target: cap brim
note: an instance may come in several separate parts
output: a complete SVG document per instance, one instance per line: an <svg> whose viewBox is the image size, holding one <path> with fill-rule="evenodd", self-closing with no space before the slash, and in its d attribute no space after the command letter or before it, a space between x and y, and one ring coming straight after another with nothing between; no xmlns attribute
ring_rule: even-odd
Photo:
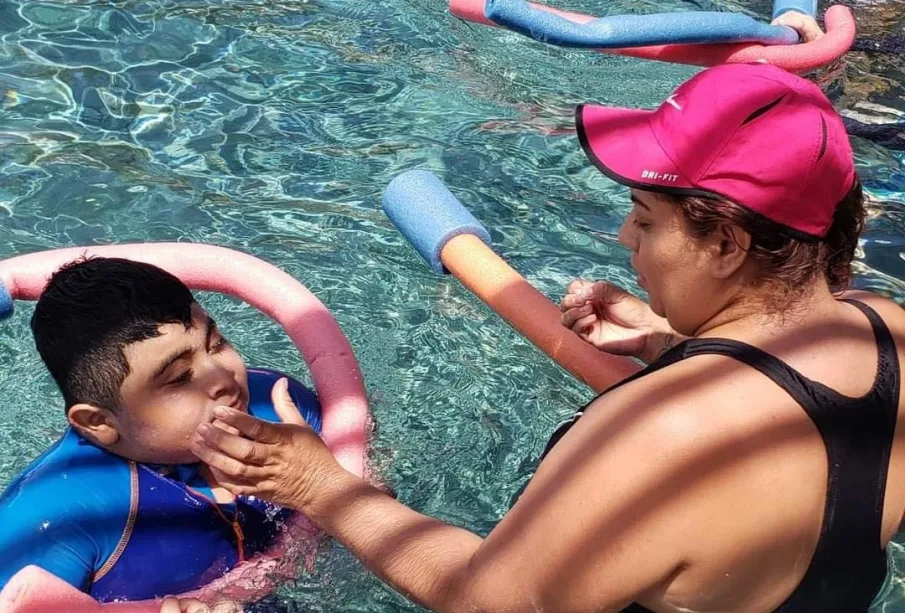
<svg viewBox="0 0 905 613"><path fill-rule="evenodd" d="M654 111L606 107L591 105L579 105L576 109L576 125L580 143L591 162L612 180L632 188L668 193L681 194L699 193L668 156L658 142L651 128L650 121Z"/></svg>

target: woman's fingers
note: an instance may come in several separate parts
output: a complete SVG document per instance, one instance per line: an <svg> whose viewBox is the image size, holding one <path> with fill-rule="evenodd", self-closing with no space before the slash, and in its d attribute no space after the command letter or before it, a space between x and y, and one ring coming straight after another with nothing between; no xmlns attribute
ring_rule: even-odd
<svg viewBox="0 0 905 613"><path fill-rule="evenodd" d="M616 302L631 295L618 286L602 281L592 283L588 282L574 291L569 291L563 298L560 304L560 309L564 312L571 308L576 308L589 305L599 307Z"/></svg>
<svg viewBox="0 0 905 613"><path fill-rule="evenodd" d="M197 440L192 443L191 451L202 462L231 479L235 479L244 478L250 467L209 447L202 441Z"/></svg>
<svg viewBox="0 0 905 613"><path fill-rule="evenodd" d="M580 279L569 284L567 291L560 303L560 309L563 311L584 305L587 301L591 293L594 282Z"/></svg>
<svg viewBox="0 0 905 613"><path fill-rule="evenodd" d="M283 423L307 426L306 422L290 396L288 389L288 379L282 377L274 386L272 390L272 401L276 412Z"/></svg>
<svg viewBox="0 0 905 613"><path fill-rule="evenodd" d="M246 413L227 407L217 406L214 410L214 417L225 424L234 428L243 435L255 441L266 444L274 444L282 440L279 431L274 424L258 419Z"/></svg>
<svg viewBox="0 0 905 613"><path fill-rule="evenodd" d="M594 282L584 279L576 279L570 283L567 287L567 294L578 294L581 290L594 284Z"/></svg>
<svg viewBox="0 0 905 613"><path fill-rule="evenodd" d="M588 290L588 299L600 306L611 304L629 295L626 291L619 287L608 283L598 282Z"/></svg>
<svg viewBox="0 0 905 613"><path fill-rule="evenodd" d="M572 330L578 334L581 334L587 331L591 326L599 320L596 314L592 314L585 317L579 319L571 326Z"/></svg>
<svg viewBox="0 0 905 613"><path fill-rule="evenodd" d="M219 419L215 419L212 423L216 427L220 428L232 434L237 435L242 434L236 428L227 424Z"/></svg>
<svg viewBox="0 0 905 613"><path fill-rule="evenodd" d="M587 303L587 299L583 294L571 293L564 296L560 303L560 310L564 312L570 309L583 306Z"/></svg>
<svg viewBox="0 0 905 613"><path fill-rule="evenodd" d="M270 473L263 467L249 464L232 456L209 443L205 438L201 437L194 440L191 448L194 455L201 461L231 480L241 482L248 481L255 482L268 477Z"/></svg>
<svg viewBox="0 0 905 613"><path fill-rule="evenodd" d="M210 424L203 424L198 427L197 432L208 446L244 463L259 466L264 464L269 457L268 445L233 434L220 427Z"/></svg>
<svg viewBox="0 0 905 613"><path fill-rule="evenodd" d="M580 319L590 316L594 316L594 306L591 304L585 304L585 305L564 311L561 317L561 324L568 328L574 329L576 322Z"/></svg>

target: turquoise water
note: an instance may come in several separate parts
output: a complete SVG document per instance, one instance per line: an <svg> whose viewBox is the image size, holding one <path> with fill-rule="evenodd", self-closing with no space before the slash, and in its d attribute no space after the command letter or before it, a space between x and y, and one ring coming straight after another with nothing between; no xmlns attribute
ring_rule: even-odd
<svg viewBox="0 0 905 613"><path fill-rule="evenodd" d="M450 18L439 0L258 1L156 0L27 2L3 0L0 11L0 257L52 247L131 241L175 240L209 242L254 252L303 281L334 311L360 358L377 420L372 462L408 505L485 534L500 517L555 425L591 396L449 278L431 275L380 211L379 198L386 184L403 169L424 168L437 172L491 230L496 246L515 267L555 300L572 277L609 277L635 290L625 254L613 239L627 204L625 193L590 168L570 131L572 107L585 100L631 105L653 105L695 69L548 48L507 33L464 24ZM54 440L65 427L59 397L33 349L27 326L30 307L21 304L16 316L0 331L0 486ZM899 149L855 138L860 171L877 205L858 265L857 286L877 289L905 303L905 157ZM281 590L281 606L290 611L351 612L418 611L370 576L340 547L327 543L315 571ZM822 72L820 78L845 112L866 122L903 120L905 62L893 55L853 53L846 64ZM251 364L290 369L305 377L302 363L278 328L246 306L217 296L201 296ZM861 34L876 38L903 33L904 1L857 5ZM696 8L691 2L576 0L565 6L599 14ZM697 4L767 16L767 2L708 3ZM884 610L905 610L902 576L897 578Z"/></svg>

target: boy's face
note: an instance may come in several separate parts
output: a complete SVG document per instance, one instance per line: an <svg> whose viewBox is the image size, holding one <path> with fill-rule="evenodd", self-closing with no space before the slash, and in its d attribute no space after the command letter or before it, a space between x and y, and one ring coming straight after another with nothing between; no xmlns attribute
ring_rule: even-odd
<svg viewBox="0 0 905 613"><path fill-rule="evenodd" d="M107 446L111 451L138 462L161 464L185 464L199 461L190 451L190 444L197 427L202 423L213 421L212 410L221 405L247 411L249 398L246 367L240 355L220 333L213 321L197 303L192 306L193 324L187 331L181 323L162 325L160 336L127 346L124 351L131 370L121 386L122 407L109 415L120 437L115 444Z"/></svg>

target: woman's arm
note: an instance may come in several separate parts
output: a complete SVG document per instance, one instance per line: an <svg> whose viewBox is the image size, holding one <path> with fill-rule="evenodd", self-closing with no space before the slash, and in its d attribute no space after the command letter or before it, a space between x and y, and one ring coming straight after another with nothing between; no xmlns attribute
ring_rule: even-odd
<svg viewBox="0 0 905 613"><path fill-rule="evenodd" d="M550 454L516 505L486 539L414 511L340 468L318 437L303 422L278 383L273 395L284 424L269 424L230 409L217 409L217 417L248 437L240 438L213 426L203 426L195 443L195 454L217 470L223 484L237 494L259 496L302 511L327 532L339 540L380 577L410 599L439 612L521 613L536 610L569 612L618 610L642 593L673 575L683 560L670 519L682 494L659 506L649 494L663 484L674 459L655 413L634 405L636 400L594 410L595 415L609 415L608 419L586 418ZM612 418L634 412L630 421ZM650 398L642 403L651 409Z"/></svg>
<svg viewBox="0 0 905 613"><path fill-rule="evenodd" d="M466 610L462 605L469 599L466 587L470 579L470 562L483 542L480 537L468 531L421 514L405 506L371 485L343 470L337 466L315 496L299 505L308 516L325 531L338 539L375 574L406 597L430 609L443 612Z"/></svg>

